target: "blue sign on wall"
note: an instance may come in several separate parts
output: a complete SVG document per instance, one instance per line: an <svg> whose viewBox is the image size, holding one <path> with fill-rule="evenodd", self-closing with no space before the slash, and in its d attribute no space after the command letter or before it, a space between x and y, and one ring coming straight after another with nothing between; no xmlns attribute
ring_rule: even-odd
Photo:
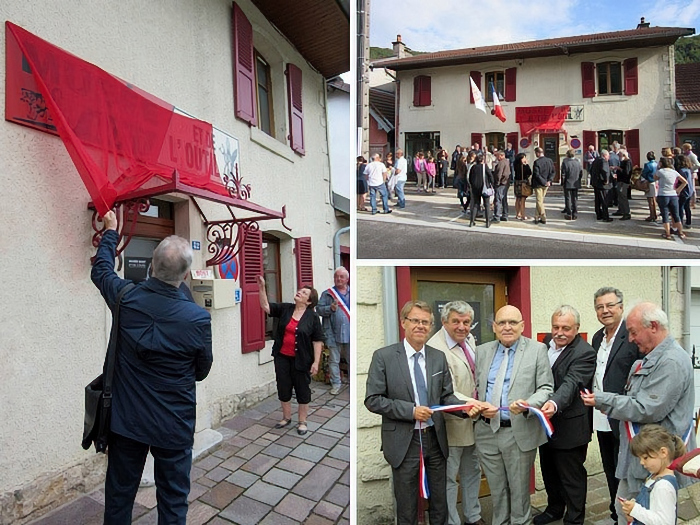
<svg viewBox="0 0 700 525"><path fill-rule="evenodd" d="M201 246L200 241L192 241L192 249L195 250L201 250Z"/></svg>

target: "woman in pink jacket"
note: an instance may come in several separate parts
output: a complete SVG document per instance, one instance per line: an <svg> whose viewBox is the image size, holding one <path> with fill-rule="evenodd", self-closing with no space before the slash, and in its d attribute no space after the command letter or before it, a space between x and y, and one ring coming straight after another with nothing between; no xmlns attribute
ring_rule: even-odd
<svg viewBox="0 0 700 525"><path fill-rule="evenodd" d="M432 189L432 193L436 193L435 186L435 182L437 170L435 160L432 156L428 156L426 164L427 179L427 183L426 192L430 189Z"/></svg>

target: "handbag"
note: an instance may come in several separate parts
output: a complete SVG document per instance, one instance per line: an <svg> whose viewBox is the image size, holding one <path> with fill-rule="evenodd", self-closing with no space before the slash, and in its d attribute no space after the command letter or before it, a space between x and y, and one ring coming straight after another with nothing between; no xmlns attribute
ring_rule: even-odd
<svg viewBox="0 0 700 525"><path fill-rule="evenodd" d="M484 185L482 191L482 196L486 197L490 197L494 195L494 191L493 187L488 186L485 174L485 167L483 167L483 179Z"/></svg>
<svg viewBox="0 0 700 525"><path fill-rule="evenodd" d="M521 195L524 197L528 197L532 195L533 194L533 190L531 185L530 184L527 180L523 180L521 184Z"/></svg>
<svg viewBox="0 0 700 525"><path fill-rule="evenodd" d="M85 387L85 403L84 426L82 446L87 451L94 442L96 453L105 453L107 449L107 441L111 424L112 383L115 363L116 347L118 336L119 310L122 297L131 289L135 287L134 283L129 283L119 292L113 314L113 320L103 373L96 378Z"/></svg>

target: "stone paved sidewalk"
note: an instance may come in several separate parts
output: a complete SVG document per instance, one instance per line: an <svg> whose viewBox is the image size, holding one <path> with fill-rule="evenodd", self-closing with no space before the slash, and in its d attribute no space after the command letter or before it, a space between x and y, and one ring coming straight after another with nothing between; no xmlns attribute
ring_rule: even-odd
<svg viewBox="0 0 700 525"><path fill-rule="evenodd" d="M196 460L192 467L190 501L187 523L191 525L211 524L216 525L292 525L301 523L311 525L349 524L349 498L350 422L349 391L346 386L338 396L331 396L329 386L314 381L308 419L309 433L299 437L296 431L296 402L293 407L293 424L283 429L273 429L282 417L279 401L274 396L228 420L217 430L224 436L221 444L207 455ZM64 506L36 521L31 525L101 525L104 508L104 491L103 487ZM139 489L133 513L133 523L140 525L157 524L157 515L155 487Z"/></svg>

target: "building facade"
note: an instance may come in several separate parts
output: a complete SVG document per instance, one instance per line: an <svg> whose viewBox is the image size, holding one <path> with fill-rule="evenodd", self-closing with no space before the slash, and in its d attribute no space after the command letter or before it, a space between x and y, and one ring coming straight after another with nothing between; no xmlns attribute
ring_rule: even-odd
<svg viewBox="0 0 700 525"><path fill-rule="evenodd" d="M116 199L123 212L130 197L149 198L149 205L123 217L135 217L133 235L122 229L127 245L119 263L121 275L138 280L145 278L153 247L165 236L175 233L191 240L195 255L192 270L202 270L188 281L197 302L211 310L214 365L208 378L197 386L196 450L200 451L218 440L214 429L225 419L275 392L270 333L252 288L257 274L264 273L272 301L291 301L299 284L312 284L321 290L332 284L337 252L349 253L349 194L333 186L333 176L348 178L349 166L339 172L331 167L327 79L349 70L349 2L294 2L295 17L290 16L291 3L262 0L169 1L104 3L58 3L42 0L28 3L6 2L0 6L1 19L7 22L1 43L7 57L17 57L17 26L53 46L86 69L118 79L143 95L142 100L214 129L215 147L223 146L227 174L236 175L238 194L222 192L223 179L216 193L189 186L174 173L168 190L153 192L154 181ZM104 456L81 450L84 387L100 372L111 325L111 314L90 279L90 257L94 255L93 236L101 226L88 203L94 201L56 129L47 93L40 88L19 92L15 81L43 75L19 55L19 62L3 61L0 88L5 99L6 120L0 123L1 269L13 277L0 299L0 336L4 366L0 372L0 523L25 523L101 483L106 463ZM86 81L83 86L87 106L101 91ZM213 163L211 132L201 145ZM188 142L180 152L190 160L194 146ZM68 94L48 89L59 104ZM46 73L46 86L61 79ZM132 122L137 129L149 122Z"/></svg>

